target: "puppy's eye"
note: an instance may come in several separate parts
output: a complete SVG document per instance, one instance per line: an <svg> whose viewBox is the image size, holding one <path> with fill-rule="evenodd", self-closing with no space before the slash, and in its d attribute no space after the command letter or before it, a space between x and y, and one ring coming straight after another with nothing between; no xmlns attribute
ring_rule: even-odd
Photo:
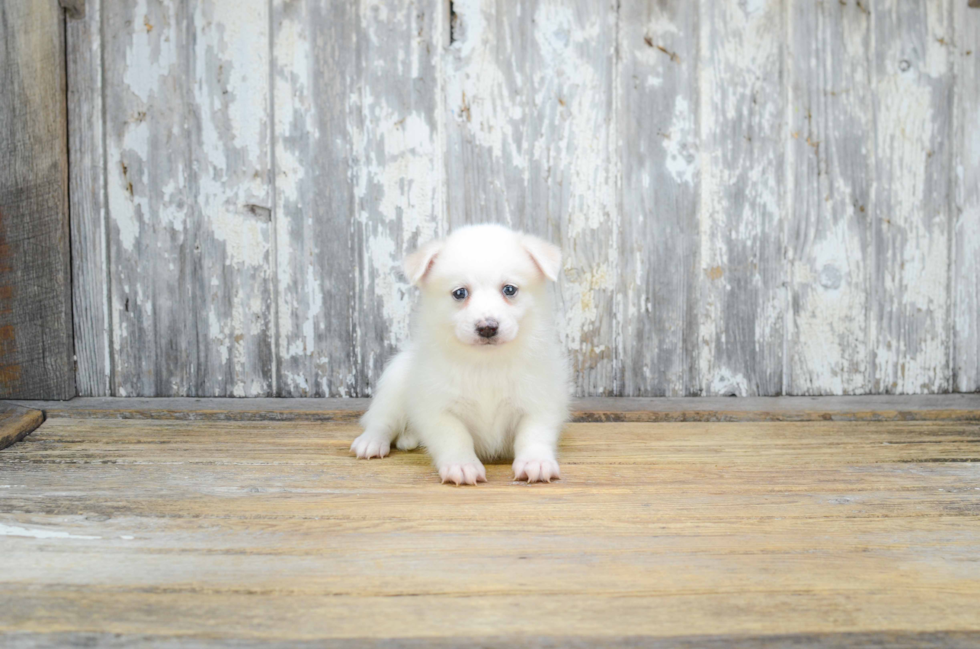
<svg viewBox="0 0 980 649"><path fill-rule="evenodd" d="M453 298L458 301L461 301L466 299L468 295L468 290L465 288L457 288L452 293Z"/></svg>
<svg viewBox="0 0 980 649"><path fill-rule="evenodd" d="M502 291L505 296L512 297L518 292L518 288L516 286L508 284L508 285L503 286Z"/></svg>

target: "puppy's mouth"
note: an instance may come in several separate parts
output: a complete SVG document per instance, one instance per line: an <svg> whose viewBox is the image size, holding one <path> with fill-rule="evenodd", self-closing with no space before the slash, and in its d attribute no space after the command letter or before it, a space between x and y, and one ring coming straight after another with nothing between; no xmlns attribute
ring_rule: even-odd
<svg viewBox="0 0 980 649"><path fill-rule="evenodd" d="M485 339L487 338L480 338L473 344L476 346L490 347L494 346L498 346L504 344L504 341L499 340L495 338Z"/></svg>

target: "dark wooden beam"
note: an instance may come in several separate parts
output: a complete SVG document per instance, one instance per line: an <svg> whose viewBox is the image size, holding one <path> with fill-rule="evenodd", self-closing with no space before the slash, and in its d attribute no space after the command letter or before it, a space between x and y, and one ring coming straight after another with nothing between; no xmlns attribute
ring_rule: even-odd
<svg viewBox="0 0 980 649"><path fill-rule="evenodd" d="M0 450L5 448L21 440L35 430L44 420L44 415L42 411L10 404L0 403Z"/></svg>
<svg viewBox="0 0 980 649"><path fill-rule="evenodd" d="M57 0L24 0L0 3L0 171L0 397L66 399L76 395L73 355L69 229L67 183L68 179L64 18Z"/></svg>

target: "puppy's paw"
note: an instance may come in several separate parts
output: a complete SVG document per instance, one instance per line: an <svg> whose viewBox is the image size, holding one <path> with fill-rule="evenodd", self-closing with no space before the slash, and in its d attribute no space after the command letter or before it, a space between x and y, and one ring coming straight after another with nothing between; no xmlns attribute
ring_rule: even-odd
<svg viewBox="0 0 980 649"><path fill-rule="evenodd" d="M418 448L420 441L418 437L413 433L409 431L404 431L396 438L395 443L396 448L403 451L410 451Z"/></svg>
<svg viewBox="0 0 980 649"><path fill-rule="evenodd" d="M369 459L375 457L382 458L386 456L390 453L390 441L386 434L370 431L366 431L355 439L351 445L350 451L356 455L358 459Z"/></svg>
<svg viewBox="0 0 980 649"><path fill-rule="evenodd" d="M554 459L530 456L526 457L521 457L515 460L512 466L514 473L514 480L525 480L529 483L540 482L550 482L554 479L560 479L559 465Z"/></svg>
<svg viewBox="0 0 980 649"><path fill-rule="evenodd" d="M475 485L479 482L486 482L486 474L485 467L478 461L473 462L459 463L448 463L439 467L438 471L443 484L451 483L457 485Z"/></svg>

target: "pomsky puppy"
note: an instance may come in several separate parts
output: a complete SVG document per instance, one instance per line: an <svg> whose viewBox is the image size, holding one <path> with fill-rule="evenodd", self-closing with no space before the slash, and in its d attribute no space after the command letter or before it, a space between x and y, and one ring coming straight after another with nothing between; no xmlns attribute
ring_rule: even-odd
<svg viewBox="0 0 980 649"><path fill-rule="evenodd" d="M392 360L383 373L369 410L360 421L365 431L352 443L351 450L359 459L388 456L392 442L401 450L414 449L421 443L430 453L443 483L474 485L487 479L482 461L512 457L515 479L536 482L560 478L555 450L561 429L568 415L569 385L567 366L554 329L552 302L546 281L555 281L560 270L561 250L548 242L495 224L462 227L445 239L428 243L404 259L405 275L422 293L413 322L411 343Z"/></svg>

